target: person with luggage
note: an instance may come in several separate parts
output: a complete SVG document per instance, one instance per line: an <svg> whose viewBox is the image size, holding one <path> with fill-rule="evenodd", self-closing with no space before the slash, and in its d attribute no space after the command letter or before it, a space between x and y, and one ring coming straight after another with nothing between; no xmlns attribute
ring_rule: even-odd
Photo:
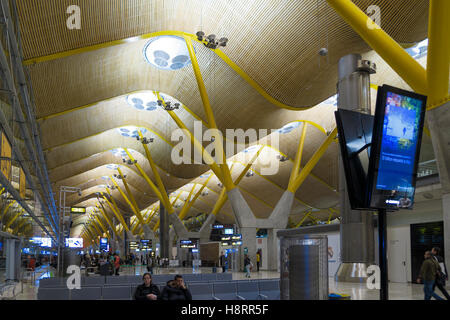
<svg viewBox="0 0 450 320"><path fill-rule="evenodd" d="M424 288L424 293L425 295L424 300L430 300L432 296L437 300L445 300L433 291L434 284L436 280L437 275L440 270L440 266L433 258L430 251L426 251L424 257L425 259L421 267L417 281L418 284L423 280Z"/></svg>
<svg viewBox="0 0 450 320"><path fill-rule="evenodd" d="M226 271L226 255L225 257L223 250L219 259L220 265L222 268L222 272L225 273Z"/></svg>
<svg viewBox="0 0 450 320"><path fill-rule="evenodd" d="M253 266L253 265L248 255L246 254L244 258L244 270L246 273L246 278L251 278L251 270Z"/></svg>
<svg viewBox="0 0 450 320"><path fill-rule="evenodd" d="M118 276L119 276L120 263L120 259L119 255L115 254L114 257L114 263L115 275Z"/></svg>
<svg viewBox="0 0 450 320"><path fill-rule="evenodd" d="M439 289L443 294L446 298L448 300L450 300L450 298L449 294L445 288L446 281L448 280L448 272L445 264L445 260L440 255L440 251L441 251L439 247L433 247L431 253L432 255L434 260L440 265L441 271L438 275L436 279L435 283L433 287L433 292L435 289L435 287L438 287Z"/></svg>

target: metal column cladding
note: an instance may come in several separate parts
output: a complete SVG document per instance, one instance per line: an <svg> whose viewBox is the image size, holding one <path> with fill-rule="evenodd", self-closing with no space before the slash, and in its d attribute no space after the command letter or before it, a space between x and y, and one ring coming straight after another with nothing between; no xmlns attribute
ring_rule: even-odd
<svg viewBox="0 0 450 320"><path fill-rule="evenodd" d="M167 210L163 204L161 202L160 209L160 232L159 236L160 240L160 257L163 258L170 258L170 254L169 249L170 251L169 234L169 225L170 223L168 214Z"/></svg>
<svg viewBox="0 0 450 320"><path fill-rule="evenodd" d="M366 269L368 265L373 264L375 259L374 250L374 231L371 213L357 210L351 210L342 159L339 162L339 182L341 225L341 265L336 275L337 280L344 281L354 281L358 282L367 277ZM338 102L338 109L357 111L363 113L371 113L370 88L370 72L370 63L363 61L361 55L357 54L353 54L342 57L339 63Z"/></svg>

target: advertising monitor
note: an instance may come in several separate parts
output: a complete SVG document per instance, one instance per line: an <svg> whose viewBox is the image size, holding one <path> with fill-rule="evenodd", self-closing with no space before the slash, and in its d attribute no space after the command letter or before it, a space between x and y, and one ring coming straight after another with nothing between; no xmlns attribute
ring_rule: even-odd
<svg viewBox="0 0 450 320"><path fill-rule="evenodd" d="M81 238L66 238L65 241L65 246L71 248L83 248L83 239Z"/></svg>
<svg viewBox="0 0 450 320"><path fill-rule="evenodd" d="M423 130L427 98L428 97L385 85L378 89L377 104L373 131L372 148L369 166L367 201L368 207L376 209L409 209L413 207L416 183L418 163Z"/></svg>

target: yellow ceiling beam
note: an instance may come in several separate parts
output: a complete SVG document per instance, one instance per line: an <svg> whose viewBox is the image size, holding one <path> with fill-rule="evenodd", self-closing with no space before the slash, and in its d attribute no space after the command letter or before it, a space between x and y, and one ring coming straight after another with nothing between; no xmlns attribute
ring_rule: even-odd
<svg viewBox="0 0 450 320"><path fill-rule="evenodd" d="M102 194L103 197L108 204L108 205L115 215L119 222L121 222L122 225L127 232L129 232L130 231L122 215L121 214L119 209L116 204L114 199L107 189L107 191L111 199L111 203L108 198L107 198Z"/></svg>
<svg viewBox="0 0 450 320"><path fill-rule="evenodd" d="M18 211L15 216L11 219L10 220L5 226L5 229L8 229L14 222L24 211L24 209L23 209L19 211Z"/></svg>
<svg viewBox="0 0 450 320"><path fill-rule="evenodd" d="M116 236L118 236L116 229L116 228L110 220L107 214L104 210L103 207L96 205L96 206L99 211L103 216L107 222L110 227L113 231Z"/></svg>
<svg viewBox="0 0 450 320"><path fill-rule="evenodd" d="M113 178L114 177L110 176L111 181L112 181L123 198L127 203L133 212L139 219L139 220L143 222L142 217L138 209L134 208L133 204L132 203ZM122 181L124 185L128 192L128 190L127 186L125 180L126 179L122 179Z"/></svg>
<svg viewBox="0 0 450 320"><path fill-rule="evenodd" d="M293 184L288 187L288 190L293 193L295 193L306 179L307 177L315 166L325 153L330 145L337 136L337 128L335 128L311 158L294 181Z"/></svg>
<svg viewBox="0 0 450 320"><path fill-rule="evenodd" d="M152 181L145 172L140 165L136 162L134 158L128 150L129 149L124 148L124 149L131 161L135 162L134 164L140 173L141 175L146 181L160 201L165 205L166 205L165 200L158 188ZM169 214L173 213L173 209L168 205L167 204L168 208Z"/></svg>
<svg viewBox="0 0 450 320"><path fill-rule="evenodd" d="M125 187L126 191L128 195L132 205L134 209L135 214L141 224L145 225L145 222L143 218L137 203L129 187L125 177L119 167L118 166L117 170L122 177L122 181Z"/></svg>
<svg viewBox="0 0 450 320"><path fill-rule="evenodd" d="M14 200L8 203L8 204L3 211L1 216L0 218L0 222L4 220L3 219L5 215L9 208L15 204L16 202L16 200Z"/></svg>
<svg viewBox="0 0 450 320"><path fill-rule="evenodd" d="M171 205L168 197L166 189L157 169L155 162L154 162L149 149L147 145L143 143L142 138L143 140L143 136L140 130L138 130L139 138L140 136L141 140L148 161L156 181L156 183L164 200L163 203L165 203L168 207L169 210L171 207ZM169 212L171 211L170 209Z"/></svg>
<svg viewBox="0 0 450 320"><path fill-rule="evenodd" d="M294 161L294 165L291 172L288 189L290 189L292 186L296 178L298 177L301 166L301 162L303 154L304 145L307 131L307 124L305 123L304 122L297 151L296 156Z"/></svg>
<svg viewBox="0 0 450 320"><path fill-rule="evenodd" d="M424 94L428 93L427 76L425 69L412 57L394 40L368 17L363 11L350 0L326 0L329 4L374 50L418 93ZM448 35L444 42L448 42Z"/></svg>
<svg viewBox="0 0 450 320"><path fill-rule="evenodd" d="M427 74L428 86L428 105L434 105L442 104L449 95L450 58L450 1L446 0L430 0L428 37L429 41L428 50Z"/></svg>
<svg viewBox="0 0 450 320"><path fill-rule="evenodd" d="M242 78L269 102L278 107L285 109L297 111L309 109L309 107L302 107L298 108L282 103L271 96L255 81L242 69L235 63L224 53L218 49L210 49L228 65ZM127 43L127 39L117 40L96 45L66 51L50 55L29 59L23 62L24 65L31 65L68 57L75 55L102 49ZM138 37L133 37L141 40L164 35L173 35L185 38L188 38L192 41L200 42L195 35L179 31L168 30L166 31L161 31L142 35Z"/></svg>
<svg viewBox="0 0 450 320"><path fill-rule="evenodd" d="M187 36L184 37L190 55L191 61L198 86L203 105L203 108L207 117L209 126L211 130L213 130L215 138L214 142L215 146L216 156L218 153L221 157L219 166L221 169L223 179L223 183L229 192L236 187L233 183L229 168L227 164L227 161L223 145L223 136L218 129L210 102L198 62L192 43L192 38Z"/></svg>

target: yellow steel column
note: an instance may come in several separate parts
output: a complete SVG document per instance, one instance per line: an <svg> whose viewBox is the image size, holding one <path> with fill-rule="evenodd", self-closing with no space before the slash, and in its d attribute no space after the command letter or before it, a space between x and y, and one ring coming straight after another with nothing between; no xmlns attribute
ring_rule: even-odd
<svg viewBox="0 0 450 320"><path fill-rule="evenodd" d="M117 236L117 233L115 228L113 224L110 220L106 213L103 209L103 208L98 206L97 204L96 206L97 208L102 215L104 217L108 224L111 228L116 236Z"/></svg>
<svg viewBox="0 0 450 320"><path fill-rule="evenodd" d="M377 25L372 23L371 19L350 0L327 0L330 6L360 35L412 88L418 93L425 94L428 92L427 77L425 69L405 51L402 47Z"/></svg>
<svg viewBox="0 0 450 320"><path fill-rule="evenodd" d="M119 185L115 182L113 178L110 176L111 181L113 181L113 182L122 196L134 213L138 218L141 222L142 221L141 223L143 223L143 221L142 217L139 211L140 210L135 209L132 203L121 189ZM123 180L122 180L125 186L126 182Z"/></svg>
<svg viewBox="0 0 450 320"><path fill-rule="evenodd" d="M183 216L184 218L185 214L186 208L188 208L189 204L189 200L191 197L193 193L196 186L196 184L194 184L194 185L190 191L187 198L186 199L180 212L178 215L180 219L181 220L182 220L181 216Z"/></svg>
<svg viewBox="0 0 450 320"><path fill-rule="evenodd" d="M2 213L1 218L0 216L0 221L3 221L4 215L5 217L5 214L10 207L16 203L16 200L15 200L11 202L5 207L5 208Z"/></svg>
<svg viewBox="0 0 450 320"><path fill-rule="evenodd" d="M154 183L151 180L142 168L138 163L135 163L135 165L138 170L142 176L147 182L155 194L162 203L166 205L165 201L161 193ZM131 161L135 161L135 160L126 148L124 149ZM169 206L168 211L169 209L169 213L171 213L171 209Z"/></svg>
<svg viewBox="0 0 450 320"><path fill-rule="evenodd" d="M445 98L449 97L449 79L450 57L450 1L446 0L430 0L428 36L429 41L427 63L428 95L428 105L433 106L437 106L444 103Z"/></svg>
<svg viewBox="0 0 450 320"><path fill-rule="evenodd" d="M172 111L167 110L167 111L179 128L183 130L183 132L187 134L190 139L192 144L197 150L205 159L205 161L221 182L223 183L223 175L221 170L210 154L205 150L203 146L195 137L176 114ZM159 100L163 101L159 93L160 92L155 92Z"/></svg>
<svg viewBox="0 0 450 320"><path fill-rule="evenodd" d="M156 206L154 210L153 210L149 216L146 221L146 224L149 224L151 220L158 210L159 208L159 206Z"/></svg>
<svg viewBox="0 0 450 320"><path fill-rule="evenodd" d="M157 185L165 203L170 206L170 202L167 193L166 189L161 178L159 174L156 166L153 160L150 152L147 145L143 143L142 144L143 146L149 163L154 176L157 183ZM141 139L143 139L143 136L140 130L138 130L138 133ZM169 212L171 211L170 209Z"/></svg>
<svg viewBox="0 0 450 320"><path fill-rule="evenodd" d="M120 169L121 168L117 168L117 169L119 173L122 177L122 181L125 187L127 193L130 199L135 210L136 216L137 217L139 222L144 225L145 223L136 201L127 183L125 178Z"/></svg>
<svg viewBox="0 0 450 320"><path fill-rule="evenodd" d="M337 135L337 129L336 127L323 143L304 167L294 182L288 189L290 192L295 193L301 185L324 154Z"/></svg>
<svg viewBox="0 0 450 320"><path fill-rule="evenodd" d="M94 216L96 220L101 228L102 231L103 229L103 233L106 233L108 229L105 227L103 223L100 219L97 214L94 214Z"/></svg>
<svg viewBox="0 0 450 320"><path fill-rule="evenodd" d="M304 222L311 214L312 212L310 211L306 213L301 220L295 227L296 228L300 227Z"/></svg>
<svg viewBox="0 0 450 320"><path fill-rule="evenodd" d="M303 126L299 143L296 155L294 162L294 165L292 169L290 178L289 182L289 186L288 189L292 186L299 173L301 166L301 162L303 153L304 145L307 129L307 122L303 123Z"/></svg>
<svg viewBox="0 0 450 320"><path fill-rule="evenodd" d="M112 203L104 196L103 197L107 202L110 208L113 212L118 220L122 225L127 232L129 232L128 226L127 226L125 221L119 211L114 199L110 194ZM116 210L117 208L117 212Z"/></svg>
<svg viewBox="0 0 450 320"><path fill-rule="evenodd" d="M19 210L16 215L5 225L5 229L8 229L14 222L24 211L23 208L20 212Z"/></svg>
<svg viewBox="0 0 450 320"><path fill-rule="evenodd" d="M233 183L229 169L227 164L225 152L223 146L223 137L220 133L218 129L212 109L210 103L206 88L203 79L199 65L195 53L192 43L192 39L188 36L184 36L190 56L199 89L205 113L208 119L208 123L211 129L216 131L217 137L216 135L215 143L216 153L221 151L222 155L222 162L220 166L223 176L223 183L229 192L236 187Z"/></svg>

